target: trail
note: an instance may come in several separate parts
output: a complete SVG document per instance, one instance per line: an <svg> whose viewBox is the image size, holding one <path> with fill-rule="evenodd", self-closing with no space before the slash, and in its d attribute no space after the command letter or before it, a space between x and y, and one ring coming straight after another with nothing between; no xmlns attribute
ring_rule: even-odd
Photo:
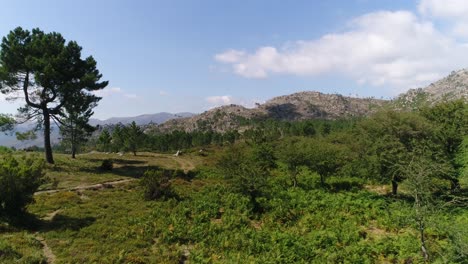
<svg viewBox="0 0 468 264"><path fill-rule="evenodd" d="M36 233L35 239L41 243L43 247L43 253L47 260L47 263L50 264L54 264L56 261L56 256L55 256L44 238ZM55 216L62 210L58 209L48 214L44 217L41 219L47 221L52 221Z"/></svg>
<svg viewBox="0 0 468 264"><path fill-rule="evenodd" d="M80 186L70 188L58 189L41 191L35 192L34 195L47 194L55 193L63 191L70 191L91 190L99 190L107 188L110 188L117 185L137 180L135 179L125 179L123 180L113 181L90 185Z"/></svg>
<svg viewBox="0 0 468 264"><path fill-rule="evenodd" d="M55 263L56 259L56 257L53 253L51 249L49 247L44 238L40 236L36 236L36 240L40 242L42 244L43 248L43 252L45 257L46 257L47 261L48 264L52 264Z"/></svg>

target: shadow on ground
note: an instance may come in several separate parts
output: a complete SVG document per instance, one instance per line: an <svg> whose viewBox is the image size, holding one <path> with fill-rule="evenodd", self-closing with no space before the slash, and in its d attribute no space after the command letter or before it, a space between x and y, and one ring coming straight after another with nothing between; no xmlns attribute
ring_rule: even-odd
<svg viewBox="0 0 468 264"><path fill-rule="evenodd" d="M33 232L42 231L67 230L71 230L76 231L82 228L89 226L95 222L97 218L91 217L72 217L58 214L51 220L45 220L39 219L36 215L29 213L20 213L13 216L0 218L0 223L6 223L9 225L0 225L0 231L5 232L12 231L25 230Z"/></svg>

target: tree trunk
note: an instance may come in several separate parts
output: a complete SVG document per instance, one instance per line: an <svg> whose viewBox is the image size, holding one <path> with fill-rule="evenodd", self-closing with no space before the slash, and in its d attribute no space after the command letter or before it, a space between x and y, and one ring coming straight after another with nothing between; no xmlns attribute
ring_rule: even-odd
<svg viewBox="0 0 468 264"><path fill-rule="evenodd" d="M75 159L76 157L76 147L73 142L71 148L72 159Z"/></svg>
<svg viewBox="0 0 468 264"><path fill-rule="evenodd" d="M50 129L50 116L49 112L47 108L43 108L43 113L44 121L43 119L44 125L44 142L45 156L47 163L52 164L54 164L54 162L51 145L50 134L51 130Z"/></svg>
<svg viewBox="0 0 468 264"><path fill-rule="evenodd" d="M398 183L396 180L392 180L392 193L393 195L397 195Z"/></svg>
<svg viewBox="0 0 468 264"><path fill-rule="evenodd" d="M133 151L134 156L136 156L136 151Z"/></svg>

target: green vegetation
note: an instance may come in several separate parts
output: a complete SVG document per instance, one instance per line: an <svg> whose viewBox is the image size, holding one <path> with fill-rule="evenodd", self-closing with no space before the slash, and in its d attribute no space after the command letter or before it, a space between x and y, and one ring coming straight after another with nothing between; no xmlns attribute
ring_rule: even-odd
<svg viewBox="0 0 468 264"><path fill-rule="evenodd" d="M87 111L101 99L90 92L102 89L107 86L108 81L98 82L102 76L96 67L96 62L93 57L81 58L81 47L74 41L66 42L62 35L56 32L46 33L37 28L30 31L18 27L2 38L0 57L0 92L7 94L12 94L14 98L19 99L18 94L24 95L25 106L18 110L24 120L35 119L44 128L44 144L46 161L50 164L54 163L50 138L51 120L59 122L65 118L76 118L83 111Z"/></svg>
<svg viewBox="0 0 468 264"><path fill-rule="evenodd" d="M11 216L24 210L25 206L33 201L33 195L45 181L43 171L44 164L36 159L29 157L16 158L10 155L5 155L0 161L0 216L4 213Z"/></svg>
<svg viewBox="0 0 468 264"><path fill-rule="evenodd" d="M57 155L56 164L46 166L45 173L52 181L41 186L41 190L58 188L59 192L43 192L35 196L36 203L28 205L21 219L4 217L0 224L0 260L4 262L40 262L49 258L43 251L44 240L60 263L178 263L186 261L196 263L468 263L468 212L467 208L468 164L468 125L467 104L456 100L415 112L401 112L385 111L361 120L285 122L262 121L242 133L219 134L212 132L175 132L168 134L144 134L134 125L116 127L102 132L97 149L105 151L130 151L130 154L97 152L79 155L74 159L64 155ZM130 148L124 135L133 127L141 139ZM182 156L139 151L157 149L163 146L166 150L183 149ZM18 160L19 153L1 154L5 160ZM102 169L103 164L112 164L112 170Z"/></svg>

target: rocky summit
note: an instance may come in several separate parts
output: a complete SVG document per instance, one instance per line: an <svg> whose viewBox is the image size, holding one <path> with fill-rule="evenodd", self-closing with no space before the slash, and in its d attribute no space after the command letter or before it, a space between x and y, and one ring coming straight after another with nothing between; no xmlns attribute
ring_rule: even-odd
<svg viewBox="0 0 468 264"><path fill-rule="evenodd" d="M290 121L314 119L325 119L330 120L344 118L366 116L385 106L399 110L410 110L419 108L426 105L430 105L447 100L468 99L468 70L463 69L458 71L454 71L446 77L423 88L411 89L407 92L390 101L371 98L362 98L348 97L338 94L326 94L314 91L305 91L273 98L262 104L258 104L253 109L237 105L229 105L218 107L190 117L170 120L162 124L147 128L154 131L167 132L176 130L189 132L197 130L223 132L231 130L241 131L249 126L249 121L270 119Z"/></svg>
<svg viewBox="0 0 468 264"><path fill-rule="evenodd" d="M357 98L347 97L337 94L325 94L318 92L306 91L288 95L276 97L262 104L257 104L256 108L247 108L237 105L230 105L218 107L207 111L199 115L187 118L174 119L153 128L158 131L165 132L177 130L188 132L198 130L205 131L210 130L218 132L223 132L234 129L241 131L247 127L250 120L263 120L270 119L290 121L313 119L335 119L351 117L365 116L373 112L385 103L386 101L369 98Z"/></svg>
<svg viewBox="0 0 468 264"><path fill-rule="evenodd" d="M428 86L424 88L411 89L407 92L398 96L394 102L394 106L399 109L416 109L426 105L433 105L440 102L462 99L468 99L468 69L461 69L463 70L454 71L446 77L436 82L432 83Z"/></svg>

